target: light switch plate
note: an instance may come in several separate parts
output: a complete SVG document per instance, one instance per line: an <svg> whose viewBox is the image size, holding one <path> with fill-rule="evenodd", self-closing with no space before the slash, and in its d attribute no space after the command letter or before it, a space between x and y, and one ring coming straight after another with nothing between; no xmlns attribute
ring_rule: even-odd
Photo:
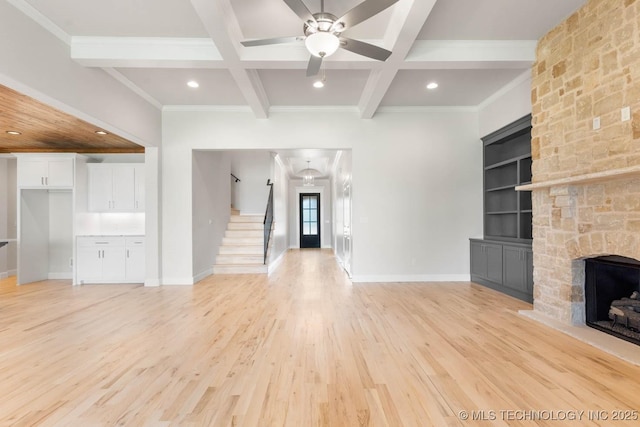
<svg viewBox="0 0 640 427"><path fill-rule="evenodd" d="M593 130L601 129L600 128L600 117L595 117L593 120Z"/></svg>
<svg viewBox="0 0 640 427"><path fill-rule="evenodd" d="M630 111L630 107L628 106L621 109L621 121L626 121L630 120L631 116Z"/></svg>

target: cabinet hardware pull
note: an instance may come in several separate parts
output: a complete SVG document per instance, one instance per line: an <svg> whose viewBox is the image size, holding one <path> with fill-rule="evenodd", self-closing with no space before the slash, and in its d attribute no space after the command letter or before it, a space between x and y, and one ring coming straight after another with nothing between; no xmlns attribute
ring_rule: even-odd
<svg viewBox="0 0 640 427"><path fill-rule="evenodd" d="M45 184L48 185L48 177L45 177Z"/></svg>
<svg viewBox="0 0 640 427"><path fill-rule="evenodd" d="M127 258L129 258L129 250L127 250Z"/></svg>
<svg viewBox="0 0 640 427"><path fill-rule="evenodd" d="M109 242L95 242L95 244L109 244Z"/></svg>

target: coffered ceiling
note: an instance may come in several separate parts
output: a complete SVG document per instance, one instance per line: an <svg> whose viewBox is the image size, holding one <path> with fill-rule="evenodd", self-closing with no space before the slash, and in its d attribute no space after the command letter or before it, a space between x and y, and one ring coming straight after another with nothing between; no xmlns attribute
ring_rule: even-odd
<svg viewBox="0 0 640 427"><path fill-rule="evenodd" d="M401 0L375 16L345 31L344 36L382 47L393 52L384 63L341 49L323 62L326 84L321 90L312 86L314 79L305 76L309 55L303 41L256 47L243 47L241 41L286 36L303 36L303 21L281 0L112 0L108 1L66 0L6 0L69 45L69 57L85 67L102 68L158 108L210 107L252 111L256 118L268 118L270 113L279 109L350 109L366 119L385 109L410 109L451 107L476 108L515 79L522 78L534 60L537 40L583 4L585 0ZM357 0L324 0L324 10L339 17L362 1ZM312 14L321 10L321 0L302 0ZM425 88L428 82L437 82L440 86L433 91ZM196 89L186 86L192 79L200 84Z"/></svg>

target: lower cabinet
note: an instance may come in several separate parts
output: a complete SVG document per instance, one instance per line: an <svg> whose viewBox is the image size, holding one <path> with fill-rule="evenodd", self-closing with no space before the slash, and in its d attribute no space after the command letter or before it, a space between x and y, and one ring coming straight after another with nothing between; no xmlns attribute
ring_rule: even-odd
<svg viewBox="0 0 640 427"><path fill-rule="evenodd" d="M533 302L533 255L530 245L524 244L482 240L483 239L471 239L470 246L471 281L475 282L515 297L529 302Z"/></svg>
<svg viewBox="0 0 640 427"><path fill-rule="evenodd" d="M145 273L145 262L144 237L134 236L79 236L77 240L76 282L80 284L93 283L144 283Z"/></svg>

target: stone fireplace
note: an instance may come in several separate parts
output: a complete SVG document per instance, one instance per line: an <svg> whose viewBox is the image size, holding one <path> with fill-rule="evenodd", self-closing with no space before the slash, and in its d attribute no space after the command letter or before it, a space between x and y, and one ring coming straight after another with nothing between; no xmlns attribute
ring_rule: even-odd
<svg viewBox="0 0 640 427"><path fill-rule="evenodd" d="M534 312L568 325L583 325L585 321L585 259L613 255L640 260L640 1L632 0L592 0L540 40L537 50L537 59L532 71L532 184L518 188L532 193L534 273ZM630 109L629 119L625 118L626 106ZM599 129L593 122L599 117Z"/></svg>

